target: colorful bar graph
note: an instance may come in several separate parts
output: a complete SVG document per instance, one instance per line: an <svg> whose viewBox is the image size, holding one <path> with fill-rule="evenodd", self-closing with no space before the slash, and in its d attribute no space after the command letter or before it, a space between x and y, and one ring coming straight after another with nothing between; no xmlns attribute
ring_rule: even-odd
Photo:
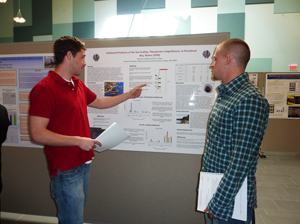
<svg viewBox="0 0 300 224"><path fill-rule="evenodd" d="M9 114L9 118L11 123L11 125L16 126L17 124L17 115L15 114Z"/></svg>
<svg viewBox="0 0 300 224"><path fill-rule="evenodd" d="M129 113L133 113L138 114L138 113L145 114L150 114L150 111L146 110L138 110L134 108L133 109L133 104L131 101L130 106Z"/></svg>
<svg viewBox="0 0 300 224"><path fill-rule="evenodd" d="M172 137L169 137L168 135L168 131L164 138L164 143L172 143Z"/></svg>
<svg viewBox="0 0 300 224"><path fill-rule="evenodd" d="M166 133L164 136L160 136L160 138L158 135L158 140L154 140L152 137L149 141L151 143L172 143L172 137L168 135L170 134L167 132Z"/></svg>

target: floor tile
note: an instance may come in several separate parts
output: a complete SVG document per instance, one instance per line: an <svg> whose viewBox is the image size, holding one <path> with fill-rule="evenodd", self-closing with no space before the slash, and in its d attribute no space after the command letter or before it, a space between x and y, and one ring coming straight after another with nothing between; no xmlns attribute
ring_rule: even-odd
<svg viewBox="0 0 300 224"><path fill-rule="evenodd" d="M300 213L297 211L290 211L280 212L268 209L266 209L265 212L267 216L282 217L293 217L297 218L297 216L300 220ZM264 215L263 213L262 215Z"/></svg>
<svg viewBox="0 0 300 224"><path fill-rule="evenodd" d="M300 196L299 195L297 196L290 196L276 195L277 199L280 200L291 201L295 201L300 202ZM274 200L276 200L275 198Z"/></svg>
<svg viewBox="0 0 300 224"><path fill-rule="evenodd" d="M263 171L263 173L259 173L259 174L263 174L264 176L264 174L275 175L286 175L288 176L299 175L298 169L297 171L295 168L286 168L282 167L284 168L272 167L265 167L260 169L264 170Z"/></svg>
<svg viewBox="0 0 300 224"><path fill-rule="evenodd" d="M299 224L299 219L296 217L279 217L269 216L261 215L260 217L262 218L263 222L263 224Z"/></svg>
<svg viewBox="0 0 300 224"><path fill-rule="evenodd" d="M284 200L273 200L276 205L278 206L281 211L288 211L299 212L300 210L300 202L296 201Z"/></svg>
<svg viewBox="0 0 300 224"><path fill-rule="evenodd" d="M263 199L278 200L278 198L279 200L278 195L268 194L261 194L259 190L257 196L259 200L262 199Z"/></svg>
<svg viewBox="0 0 300 224"><path fill-rule="evenodd" d="M58 223L58 219L55 217L38 216L32 215L26 215L22 216L19 220L23 222L28 222L30 221L34 223L47 224L56 224Z"/></svg>
<svg viewBox="0 0 300 224"><path fill-rule="evenodd" d="M263 220L260 216L256 216L256 224L265 224Z"/></svg>
<svg viewBox="0 0 300 224"><path fill-rule="evenodd" d="M275 183L282 183L291 184L295 184L295 182L293 182L290 178L290 177L283 175L269 175L265 174L267 175L257 175L256 177L258 182L262 182Z"/></svg>
<svg viewBox="0 0 300 224"><path fill-rule="evenodd" d="M300 188L300 175L291 175L291 180L297 184L297 186L298 184Z"/></svg>
<svg viewBox="0 0 300 224"><path fill-rule="evenodd" d="M289 195L287 196L296 197L300 197L300 192L299 194L300 190L300 185L299 187L291 188L293 187L285 188L284 187L284 191ZM283 196L282 194L281 196Z"/></svg>
<svg viewBox="0 0 300 224"><path fill-rule="evenodd" d="M274 203L274 200L270 199L262 199L258 198L258 208L261 209L270 209L280 211L279 207Z"/></svg>
<svg viewBox="0 0 300 224"><path fill-rule="evenodd" d="M288 196L288 193L281 187L274 187L262 186L258 186L257 188L257 192L261 195L284 195Z"/></svg>

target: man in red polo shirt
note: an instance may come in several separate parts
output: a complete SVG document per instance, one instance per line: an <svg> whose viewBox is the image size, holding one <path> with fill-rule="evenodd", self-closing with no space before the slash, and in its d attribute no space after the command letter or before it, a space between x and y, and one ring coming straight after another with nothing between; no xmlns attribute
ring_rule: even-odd
<svg viewBox="0 0 300 224"><path fill-rule="evenodd" d="M51 179L51 185L52 195L56 202L58 209L58 215L59 223L64 224L83 224L83 212L88 192L90 163L94 156L93 148L97 145L101 146L101 143L91 138L91 135L87 113L87 106L102 109L112 107L129 99L139 97L141 93L143 85L136 87L130 91L118 96L106 98L100 98L84 85L82 81L75 77L81 74L82 70L86 66L85 57L85 52L86 48L78 38L69 36L65 36L55 41L54 45L55 65L55 71L49 71L48 76L43 79L33 88L30 94L30 103L29 116L30 130L32 138L35 142L45 145L44 149L47 158Z"/></svg>

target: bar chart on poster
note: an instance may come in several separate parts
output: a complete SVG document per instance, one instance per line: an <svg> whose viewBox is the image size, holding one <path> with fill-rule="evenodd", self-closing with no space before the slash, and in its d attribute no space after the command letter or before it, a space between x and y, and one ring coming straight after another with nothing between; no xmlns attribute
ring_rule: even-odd
<svg viewBox="0 0 300 224"><path fill-rule="evenodd" d="M125 102L125 107L128 114L128 115L135 116L150 116L151 109L151 105L146 103L142 103L144 102L140 100L136 100L132 101L129 101Z"/></svg>

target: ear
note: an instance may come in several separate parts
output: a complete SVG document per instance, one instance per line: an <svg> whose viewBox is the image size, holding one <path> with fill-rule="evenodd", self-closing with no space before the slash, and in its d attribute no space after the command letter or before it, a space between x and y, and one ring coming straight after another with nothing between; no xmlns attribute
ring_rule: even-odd
<svg viewBox="0 0 300 224"><path fill-rule="evenodd" d="M73 56L71 51L68 51L66 55L66 57L69 61L70 60L74 57Z"/></svg>
<svg viewBox="0 0 300 224"><path fill-rule="evenodd" d="M228 64L233 60L232 56L230 55L226 55L226 58L225 63Z"/></svg>

